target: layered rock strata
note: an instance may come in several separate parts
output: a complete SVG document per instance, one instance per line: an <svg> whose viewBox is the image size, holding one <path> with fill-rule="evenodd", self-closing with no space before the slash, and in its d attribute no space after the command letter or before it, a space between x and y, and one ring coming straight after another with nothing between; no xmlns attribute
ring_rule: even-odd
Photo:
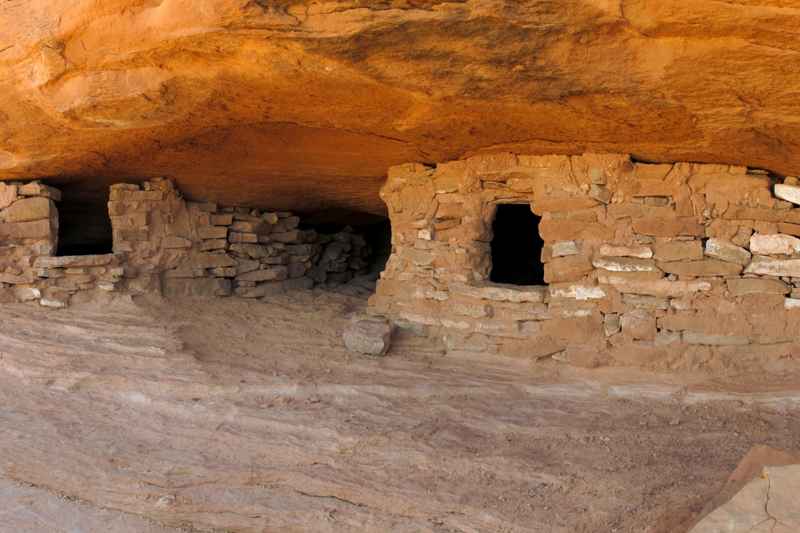
<svg viewBox="0 0 800 533"><path fill-rule="evenodd" d="M755 356L773 359L792 357L799 347L800 302L800 208L774 194L799 190L795 178L781 179L742 167L695 164L641 164L621 155L529 156L502 154L475 157L431 167L413 163L392 168L381 194L391 216L393 251L371 303L372 309L403 321L440 328L450 348L495 352L531 358L551 357L584 366L627 362L703 366L720 357L741 362ZM538 230L545 243L542 253L546 285L525 287L490 283L492 223L498 204L526 202L541 219Z"/></svg>

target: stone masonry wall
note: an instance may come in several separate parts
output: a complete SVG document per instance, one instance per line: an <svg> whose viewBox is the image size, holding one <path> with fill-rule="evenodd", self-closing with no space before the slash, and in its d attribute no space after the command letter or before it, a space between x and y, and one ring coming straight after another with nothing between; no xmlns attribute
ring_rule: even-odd
<svg viewBox="0 0 800 533"><path fill-rule="evenodd" d="M119 259L113 256L54 257L58 242L58 213L56 205L61 196L59 191L38 182L22 183L0 183L0 302L25 301L36 300L47 307L64 307L71 294L82 290L93 289L114 290L122 275Z"/></svg>
<svg viewBox="0 0 800 533"><path fill-rule="evenodd" d="M393 168L381 193L391 215L393 252L370 304L373 312L386 314L400 321L440 328L450 348L496 352L535 359L549 357L584 366L607 364L648 364L695 368L718 364L747 366L749 360L776 361L800 352L800 207L800 189L795 178L779 179L741 167L682 163L661 165L634 163L625 155L549 156L539 157L502 154L482 156L428 167L414 163ZM547 285L530 287L490 284L492 221L498 203L528 203L541 220L538 230L546 244L542 252Z"/></svg>
<svg viewBox="0 0 800 533"><path fill-rule="evenodd" d="M312 286L314 281L306 277L318 252L316 232L299 230L299 218L288 213L279 213L247 208L220 207L212 203L186 202L169 180L152 180L142 185L122 184L111 186L109 208L114 234L114 253L125 254L127 288L134 293L155 290L160 286L166 296L225 296L233 294L251 298L267 295L268 291L282 290L290 286Z"/></svg>
<svg viewBox="0 0 800 533"><path fill-rule="evenodd" d="M35 301L49 307L66 307L74 294L95 290L128 292L134 294L160 292L167 296L213 297L234 295L247 298L258 298L295 288L306 288L331 280L347 280L361 269L366 248L362 238L348 230L332 235L319 236L315 231L299 229L300 218L290 213L185 201L169 179L154 179L141 184L116 184L110 188L108 210L113 231L113 254L57 257L59 191L40 182L0 184L0 302Z"/></svg>
<svg viewBox="0 0 800 533"><path fill-rule="evenodd" d="M349 230L332 235L319 235L316 231L300 229L300 218L288 212L278 212L240 207L220 207L212 203L186 202L169 180L157 179L146 182L143 186L124 184L111 186L109 208L114 234L114 252L125 255L127 289L135 293L161 289L165 296L198 296L205 297L235 295L246 298L258 298L297 288L308 288L332 278L346 280L362 268L360 261L365 249L358 237Z"/></svg>

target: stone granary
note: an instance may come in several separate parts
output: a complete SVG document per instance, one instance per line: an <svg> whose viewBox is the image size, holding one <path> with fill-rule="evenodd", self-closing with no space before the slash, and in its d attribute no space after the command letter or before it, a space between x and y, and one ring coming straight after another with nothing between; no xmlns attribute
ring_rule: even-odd
<svg viewBox="0 0 800 533"><path fill-rule="evenodd" d="M187 296L208 297L233 295L246 298L257 298L294 288L308 287L328 281L343 282L365 271L369 249L364 239L348 229L329 235L320 235L312 229L300 229L300 218L288 212L275 212L249 208L220 207L215 204L186 201L170 180L154 179L142 184L116 184L110 188L107 214L80 213L78 220L59 216L60 190L41 183L0 183L0 301L36 301L47 307L66 307L72 298L91 298L95 291L120 291L135 294L158 292L168 296ZM102 220L107 221L107 232L102 229Z"/></svg>
<svg viewBox="0 0 800 533"><path fill-rule="evenodd" d="M800 304L800 192L796 179L733 166L683 163L646 165L622 155L536 156L493 154L431 166L409 164L393 167L381 192L392 226L392 251L370 303L370 311L407 326L422 325L444 338L447 347L533 358L551 357L579 365L628 364L705 365L716 361L779 360L799 348ZM65 307L74 299L91 299L96 291L157 292L167 296L258 298L328 282L342 283L367 270L369 247L363 237L347 229L328 236L303 227L293 213L186 201L169 179L154 179L140 184L118 184L110 186L107 216L76 220L59 190L37 181L0 183L0 298L4 301L36 301L47 307ZM100 218L108 221L107 233L98 228Z"/></svg>
<svg viewBox="0 0 800 533"><path fill-rule="evenodd" d="M431 166L409 164L393 167L380 195L387 205L392 227L392 253L371 303L371 309L404 323L440 328L448 346L534 358L551 357L579 365L621 364L710 365L722 359L742 363L755 356L767 361L789 357L800 348L800 191L795 178L781 178L743 167L703 164L644 164L622 155L540 156L493 154Z"/></svg>

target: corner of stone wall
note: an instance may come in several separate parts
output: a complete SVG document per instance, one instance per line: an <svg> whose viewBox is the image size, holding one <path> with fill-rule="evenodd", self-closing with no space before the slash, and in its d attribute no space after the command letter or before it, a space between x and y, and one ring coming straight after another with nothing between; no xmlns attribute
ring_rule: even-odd
<svg viewBox="0 0 800 533"><path fill-rule="evenodd" d="M0 293L3 302L39 300L59 296L53 285L40 283L38 261L54 254L57 246L58 226L58 217L55 202L60 200L60 192L38 182L23 183L19 182L5 182L0 184L0 258Z"/></svg>

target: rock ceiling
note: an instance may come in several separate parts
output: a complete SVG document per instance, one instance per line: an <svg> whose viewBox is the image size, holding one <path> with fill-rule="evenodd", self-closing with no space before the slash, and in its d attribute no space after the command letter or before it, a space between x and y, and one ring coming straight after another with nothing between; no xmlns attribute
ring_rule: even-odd
<svg viewBox="0 0 800 533"><path fill-rule="evenodd" d="M344 209L381 214L383 207L376 193L389 166L410 160L436 162L492 149L532 153L629 152L646 161L681 160L743 164L786 174L800 174L800 8L795 0L353 0L343 1L239 0L6 0L0 4L0 179L47 177L58 181L77 180L100 187L112 181L164 175L175 179L188 196L306 211Z"/></svg>

